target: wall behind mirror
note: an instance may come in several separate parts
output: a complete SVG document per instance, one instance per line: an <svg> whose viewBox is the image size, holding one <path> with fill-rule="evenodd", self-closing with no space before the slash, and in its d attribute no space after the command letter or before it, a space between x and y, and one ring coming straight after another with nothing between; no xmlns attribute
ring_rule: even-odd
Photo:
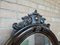
<svg viewBox="0 0 60 45"><path fill-rule="evenodd" d="M51 29L54 33L60 42L60 0L0 0L0 45L4 45L4 44L9 38L13 30L12 28L12 24L16 22L20 22L21 21L21 17L23 17L27 15L27 14L33 12L36 8L40 14L44 16L47 20L46 22L50 23L51 25Z"/></svg>

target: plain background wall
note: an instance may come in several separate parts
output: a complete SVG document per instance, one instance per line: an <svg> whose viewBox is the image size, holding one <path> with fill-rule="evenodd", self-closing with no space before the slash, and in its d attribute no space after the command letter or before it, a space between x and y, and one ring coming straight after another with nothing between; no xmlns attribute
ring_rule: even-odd
<svg viewBox="0 0 60 45"><path fill-rule="evenodd" d="M47 19L46 22L51 24L51 29L54 33L60 42L60 0L0 0L0 45L4 45L4 44L8 38L9 38L13 29L12 30L12 25L14 22L18 22L21 21L21 17L23 17L27 15L28 13L32 13L36 8L37 10L37 11Z"/></svg>

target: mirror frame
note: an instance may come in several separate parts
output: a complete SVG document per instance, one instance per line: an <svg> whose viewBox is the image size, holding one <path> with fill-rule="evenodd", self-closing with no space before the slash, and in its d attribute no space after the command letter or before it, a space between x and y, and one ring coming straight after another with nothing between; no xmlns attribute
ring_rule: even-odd
<svg viewBox="0 0 60 45"><path fill-rule="evenodd" d="M49 38L52 44L52 45L58 45L58 41L54 33L50 29L49 27L51 26L49 24L46 24L44 22L45 21L45 18L42 18L42 16L38 14L37 11L35 10L35 12L27 17L22 18L24 21L22 23L18 23L19 24L15 23L13 24L13 27L17 31L13 34L13 36L12 36L8 39L8 41L5 43L5 45L20 45L28 37L36 33L40 33L40 34L43 34ZM38 19L36 17L38 17ZM29 18L27 19L27 18ZM31 19L33 19L31 20ZM41 21L41 20L43 20ZM36 19L35 19L36 18ZM22 23L23 23L23 24ZM22 25L21 24L22 24Z"/></svg>

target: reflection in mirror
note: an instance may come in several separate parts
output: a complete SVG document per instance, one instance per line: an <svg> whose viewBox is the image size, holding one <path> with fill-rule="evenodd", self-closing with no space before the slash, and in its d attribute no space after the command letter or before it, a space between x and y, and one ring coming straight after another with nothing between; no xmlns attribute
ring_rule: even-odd
<svg viewBox="0 0 60 45"><path fill-rule="evenodd" d="M48 39L48 37L42 34L38 33L34 34L26 38L20 45L52 45L51 41Z"/></svg>

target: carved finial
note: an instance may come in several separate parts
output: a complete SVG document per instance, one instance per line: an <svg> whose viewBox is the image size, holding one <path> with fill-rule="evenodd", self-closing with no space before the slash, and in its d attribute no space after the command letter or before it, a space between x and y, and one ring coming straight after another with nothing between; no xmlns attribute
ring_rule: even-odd
<svg viewBox="0 0 60 45"><path fill-rule="evenodd" d="M37 13L37 10L33 11L36 13Z"/></svg>
<svg viewBox="0 0 60 45"><path fill-rule="evenodd" d="M32 14L33 15L39 15L39 12L38 14L36 9Z"/></svg>

